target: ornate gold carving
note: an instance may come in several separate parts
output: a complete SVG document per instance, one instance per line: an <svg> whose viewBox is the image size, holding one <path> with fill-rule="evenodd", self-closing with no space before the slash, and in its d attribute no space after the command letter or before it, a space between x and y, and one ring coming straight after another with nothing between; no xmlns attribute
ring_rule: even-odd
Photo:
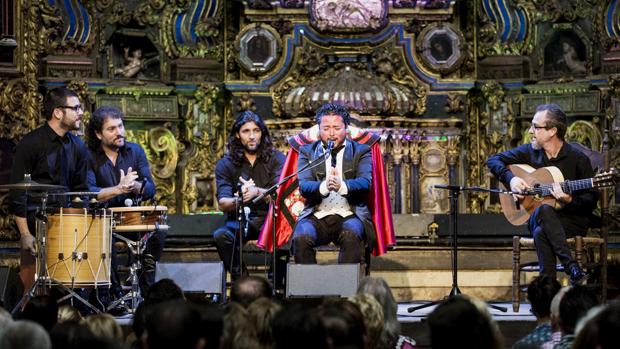
<svg viewBox="0 0 620 349"><path fill-rule="evenodd" d="M164 205L168 207L168 213L176 213L175 181L175 171L179 158L177 146L177 140L173 133L166 127L157 127L149 130L127 130L126 135L128 140L140 144L146 153L157 190L156 199L159 204Z"/></svg>
<svg viewBox="0 0 620 349"><path fill-rule="evenodd" d="M248 92L239 97L239 99L235 105L235 111L240 112L247 110L254 111L256 110L256 104L250 93Z"/></svg>
<svg viewBox="0 0 620 349"><path fill-rule="evenodd" d="M193 213L216 209L214 178L215 163L224 154L226 131L226 121L225 114L221 114L221 107L223 96L222 89L216 86L200 85L196 90L192 99L182 100L187 106L187 112L184 116L183 138L187 140L189 144L184 155L187 160L182 172L181 185L183 194L182 213Z"/></svg>
<svg viewBox="0 0 620 349"><path fill-rule="evenodd" d="M447 97L446 105L443 109L448 113L458 113L464 111L465 107L464 103L461 96L457 94L451 93L449 93Z"/></svg>
<svg viewBox="0 0 620 349"><path fill-rule="evenodd" d="M17 140L37 126L39 117L31 118L27 117L27 111L30 106L23 101L34 99L29 94L28 87L25 81L21 79L14 79L7 82L0 80L0 138ZM35 99L37 106L41 101L41 96L36 93Z"/></svg>
<svg viewBox="0 0 620 349"><path fill-rule="evenodd" d="M594 150L601 151L602 141L602 136L600 131L598 127L591 122L586 121L582 120L577 120L569 125L566 132L565 139L568 141L575 141L581 143L581 144Z"/></svg>

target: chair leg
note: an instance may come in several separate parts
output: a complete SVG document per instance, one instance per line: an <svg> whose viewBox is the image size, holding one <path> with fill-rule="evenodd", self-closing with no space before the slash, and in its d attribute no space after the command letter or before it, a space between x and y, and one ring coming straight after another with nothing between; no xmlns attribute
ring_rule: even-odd
<svg viewBox="0 0 620 349"><path fill-rule="evenodd" d="M513 240L513 269L512 292L512 306L514 312L518 312L520 307L520 237L514 235Z"/></svg>
<svg viewBox="0 0 620 349"><path fill-rule="evenodd" d="M578 264L580 268L583 268L583 258L584 246L583 237L581 236L576 236L575 239L575 259Z"/></svg>

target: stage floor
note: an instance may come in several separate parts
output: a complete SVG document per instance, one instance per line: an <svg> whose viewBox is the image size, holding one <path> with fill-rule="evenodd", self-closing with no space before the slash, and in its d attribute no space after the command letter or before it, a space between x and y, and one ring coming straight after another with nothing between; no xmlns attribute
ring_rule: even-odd
<svg viewBox="0 0 620 349"><path fill-rule="evenodd" d="M513 312L511 302L492 302L493 305L505 308L508 311L504 312L490 307L488 309L495 321L537 321L531 311L531 307L529 303L523 303L520 305L519 312ZM429 316L435 308L436 305L431 306L409 313L407 308L419 306L429 303L427 302L403 302L398 304L397 314L399 322L418 322L422 321Z"/></svg>

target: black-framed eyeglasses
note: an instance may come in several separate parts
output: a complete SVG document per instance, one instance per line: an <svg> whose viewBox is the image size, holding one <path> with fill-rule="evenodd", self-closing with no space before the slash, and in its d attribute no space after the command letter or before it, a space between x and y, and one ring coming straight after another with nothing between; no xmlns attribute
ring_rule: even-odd
<svg viewBox="0 0 620 349"><path fill-rule="evenodd" d="M549 129L549 127L547 126L540 126L535 124L531 124L531 126L530 127L535 129L536 130L545 129Z"/></svg>
<svg viewBox="0 0 620 349"><path fill-rule="evenodd" d="M71 109L76 112L79 110L83 110L83 106L80 104L73 106L58 106L58 108L64 108Z"/></svg>

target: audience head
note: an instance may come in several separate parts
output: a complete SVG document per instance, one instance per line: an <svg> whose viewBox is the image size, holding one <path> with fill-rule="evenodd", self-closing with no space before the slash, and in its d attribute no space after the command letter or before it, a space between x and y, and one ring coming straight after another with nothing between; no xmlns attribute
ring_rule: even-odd
<svg viewBox="0 0 620 349"><path fill-rule="evenodd" d="M357 306L348 300L334 299L326 299L319 309L319 315L327 333L328 346L338 348L365 348L368 341L363 315Z"/></svg>
<svg viewBox="0 0 620 349"><path fill-rule="evenodd" d="M550 309L551 322L553 331L556 332L560 331L560 313L559 308L560 310L560 304L561 300L565 294L572 286L565 286L560 289L553 298L551 302Z"/></svg>
<svg viewBox="0 0 620 349"><path fill-rule="evenodd" d="M286 349L290 348L305 349L323 349L327 348L326 331L315 307L308 303L300 302L292 302L284 306L282 310L275 315L273 322L273 333L276 349Z"/></svg>
<svg viewBox="0 0 620 349"><path fill-rule="evenodd" d="M560 325L563 334L573 334L578 320L586 314L588 310L594 307L599 303L596 296L584 286L579 285L575 285L568 290L562 298L559 305Z"/></svg>
<svg viewBox="0 0 620 349"><path fill-rule="evenodd" d="M254 301L262 297L270 298L272 295L272 289L270 284L265 278L256 276L243 276L233 283L230 294L231 301L236 302L247 308L253 301Z"/></svg>
<svg viewBox="0 0 620 349"><path fill-rule="evenodd" d="M205 349L220 349L220 341L223 330L223 319L224 313L222 308L216 304L195 304L196 307L200 314L201 320L202 335L205 340Z"/></svg>
<svg viewBox="0 0 620 349"><path fill-rule="evenodd" d="M401 331L401 326L397 319L397 304L390 288L387 283L383 278L371 277L366 277L361 280L358 288L357 293L371 294L381 304L383 312L384 320L383 329L379 340L378 347L385 348L390 347L394 347Z"/></svg>
<svg viewBox="0 0 620 349"><path fill-rule="evenodd" d="M593 308L588 313L587 317L589 317L583 327L577 330L576 337L572 348L579 349L588 349L592 348L603 349L608 349L617 348L618 344L618 333L620 333L620 302L616 301L606 306Z"/></svg>
<svg viewBox="0 0 620 349"><path fill-rule="evenodd" d="M49 296L43 295L41 296L37 296L29 300L23 311L18 317L20 319L33 321L41 324L49 333L58 320L58 310L59 310L57 302Z"/></svg>
<svg viewBox="0 0 620 349"><path fill-rule="evenodd" d="M13 319L10 313L5 309L1 307L0 308L0 334L4 328L9 324L13 322Z"/></svg>
<svg viewBox="0 0 620 349"><path fill-rule="evenodd" d="M501 348L501 340L495 324L486 310L484 303L480 304L478 301L462 295L458 295L451 297L439 305L431 314L428 318L428 324L430 328L431 345L435 349L466 347L481 349L494 348Z"/></svg>
<svg viewBox="0 0 620 349"><path fill-rule="evenodd" d="M58 310L58 323L61 323L69 321L76 321L78 322L82 320L82 316L78 310L74 307L70 305L61 305Z"/></svg>
<svg viewBox="0 0 620 349"><path fill-rule="evenodd" d="M150 286L148 291L145 297L145 301L151 304L156 304L168 301L175 300L184 299L183 291L173 280L168 278L164 278L156 282Z"/></svg>
<svg viewBox="0 0 620 349"><path fill-rule="evenodd" d="M105 313L99 313L101 314L90 315L84 318L84 324L88 327L95 337L104 340L118 343L122 343L124 338L122 330L120 326L116 321L114 317L109 314Z"/></svg>
<svg viewBox="0 0 620 349"><path fill-rule="evenodd" d="M247 309L243 307L240 303L232 302L227 305L225 312L223 328L220 349L244 349L257 348L259 345L254 326L249 316Z"/></svg>
<svg viewBox="0 0 620 349"><path fill-rule="evenodd" d="M9 323L4 329L0 338L0 348L5 349L51 349L52 347L49 335L45 329L38 323L27 320L20 320Z"/></svg>
<svg viewBox="0 0 620 349"><path fill-rule="evenodd" d="M64 321L66 322L59 323L54 327L50 333L51 340L53 348L74 349L86 348L86 343L90 341L94 336L88 327L84 323L76 321Z"/></svg>
<svg viewBox="0 0 620 349"><path fill-rule="evenodd" d="M381 334L383 329L384 321L383 311L381 306L377 300L372 296L368 294L358 294L348 299L356 305L362 313L367 333L367 344L369 348L377 348Z"/></svg>
<svg viewBox="0 0 620 349"><path fill-rule="evenodd" d="M149 349L167 348L192 349L202 346L203 342L201 331L201 321L200 314L197 309L183 300L173 300L155 305L153 311L147 315L146 322L146 342Z"/></svg>
<svg viewBox="0 0 620 349"><path fill-rule="evenodd" d="M551 302L553 298L561 288L560 284L554 277L546 276L540 276L532 280L527 290L528 299L531 304L533 314L538 318L546 318L550 316Z"/></svg>
<svg viewBox="0 0 620 349"><path fill-rule="evenodd" d="M264 347L272 347L274 342L272 328L273 320L276 315L282 308L280 304L268 298L263 297L258 299L249 305L247 309L250 318L255 328L258 341Z"/></svg>

